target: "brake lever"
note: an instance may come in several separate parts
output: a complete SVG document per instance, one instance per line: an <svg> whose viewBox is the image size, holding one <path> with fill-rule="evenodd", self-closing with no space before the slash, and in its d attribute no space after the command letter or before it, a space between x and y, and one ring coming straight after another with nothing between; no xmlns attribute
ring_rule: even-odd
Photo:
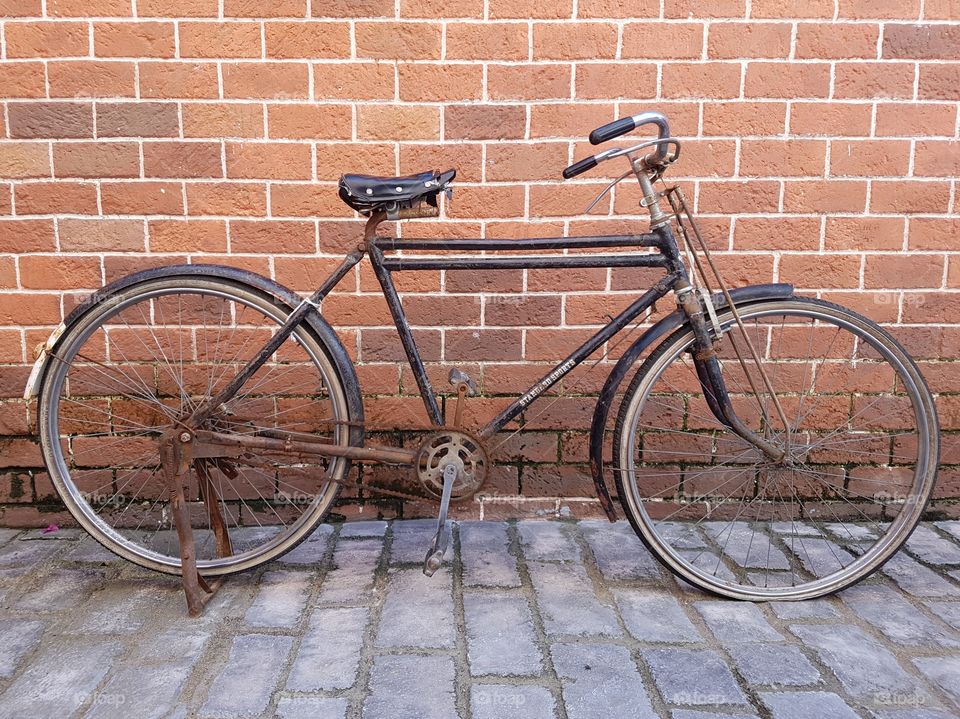
<svg viewBox="0 0 960 719"><path fill-rule="evenodd" d="M619 177L608 184L604 189L589 205L582 214L589 214L605 195L609 193L618 183L630 176L634 175L634 171L631 169L626 172Z"/></svg>

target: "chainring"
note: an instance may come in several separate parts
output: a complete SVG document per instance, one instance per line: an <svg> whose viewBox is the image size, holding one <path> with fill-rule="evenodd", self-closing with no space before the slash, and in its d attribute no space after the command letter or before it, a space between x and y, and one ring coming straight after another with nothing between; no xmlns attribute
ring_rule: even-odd
<svg viewBox="0 0 960 719"><path fill-rule="evenodd" d="M425 491L438 499L442 496L444 467L452 463L458 468L458 475L452 489L451 501L462 501L470 498L482 487L485 480L488 463L486 452L479 440L468 433L457 430L444 430L427 434L419 449L416 462L416 467L419 480Z"/></svg>

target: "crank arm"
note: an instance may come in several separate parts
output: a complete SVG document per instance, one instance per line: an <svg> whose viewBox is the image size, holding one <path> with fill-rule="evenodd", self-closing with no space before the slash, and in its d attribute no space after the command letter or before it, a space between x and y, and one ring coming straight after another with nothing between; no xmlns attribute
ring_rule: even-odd
<svg viewBox="0 0 960 719"><path fill-rule="evenodd" d="M446 519L454 482L456 481L458 472L456 466L448 463L443 472L443 488L437 525L437 529L424 561L423 573L430 578L442 565L443 557L447 550L449 537L446 527Z"/></svg>

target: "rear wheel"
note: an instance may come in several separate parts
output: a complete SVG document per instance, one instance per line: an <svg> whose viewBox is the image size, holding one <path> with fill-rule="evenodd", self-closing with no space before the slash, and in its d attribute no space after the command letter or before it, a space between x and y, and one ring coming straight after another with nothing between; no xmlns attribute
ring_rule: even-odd
<svg viewBox="0 0 960 719"><path fill-rule="evenodd" d="M41 391L39 416L43 453L55 488L79 524L108 549L144 567L171 574L180 572L179 548L159 456L159 437L232 379L236 372L254 357L292 310L264 291L224 279L190 275L151 279L102 298L62 336ZM257 451L234 459L197 460L190 466L186 497L197 546L198 568L207 576L244 571L275 558L302 542L329 511L349 470L348 460ZM202 428L233 435L296 432L337 445L350 444L350 402L331 349L309 325L303 322L283 345ZM229 552L216 540L215 531L223 525L229 538Z"/></svg>
<svg viewBox="0 0 960 719"><path fill-rule="evenodd" d="M849 586L879 568L903 544L922 515L935 483L939 446L937 419L933 399L913 361L893 338L870 320L842 307L812 299L796 298L752 304L739 311L788 420L786 429L769 396L757 398L730 349L730 336L744 348L743 337L729 312L721 315L723 376L738 416L767 440L788 451L788 462L773 462L717 420L708 407L690 353L695 339L689 327L681 328L662 343L641 366L625 394L615 429L614 472L622 505L637 534L666 566L689 583L718 594L746 600L803 599L821 596Z"/></svg>

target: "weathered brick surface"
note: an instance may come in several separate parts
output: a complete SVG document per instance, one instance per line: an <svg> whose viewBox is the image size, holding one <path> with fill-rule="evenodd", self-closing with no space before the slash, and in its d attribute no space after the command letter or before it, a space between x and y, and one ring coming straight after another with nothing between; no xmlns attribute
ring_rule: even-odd
<svg viewBox="0 0 960 719"><path fill-rule="evenodd" d="M404 234L499 237L625 231L643 226L635 188L623 185L587 219L578 213L601 186L604 171L564 184L561 168L587 151L586 136L593 126L644 108L668 112L686 151L672 173L683 181L733 282L787 281L888 323L916 355L945 406L956 402L960 382L941 360L955 358L958 270L955 179L960 171L960 8L955 0L755 0L614 2L610 0L464 0L457 2L182 0L0 0L0 363L4 384L16 384L33 348L73 304L59 295L89 290L134 269L173 262L215 261L261 271L301 292L312 289L361 232L360 222L335 196L340 172L406 173L442 165L457 165L459 184L440 221L411 223ZM532 270L485 275L449 273L404 295L430 365L470 364L488 395L468 405L467 418L475 425L504 395L521 390L543 371L531 363L558 359L644 283L630 283L627 272L600 270L560 273ZM360 364L371 418L413 429L426 422L409 380L391 384L402 358L371 274L345 280L326 310ZM591 385L535 422L537 447L514 454L499 491L545 499L589 496L585 434L596 386ZM14 437L16 471L40 470L39 455L23 443L28 434L11 394L0 407L0 436ZM389 500L367 509L384 517L421 511ZM958 497L955 466L947 470L937 501ZM544 504L489 504L517 516ZM44 499L31 486L16 502L28 505ZM596 502L570 503L574 512L597 513ZM626 571L600 550L603 571Z"/></svg>

